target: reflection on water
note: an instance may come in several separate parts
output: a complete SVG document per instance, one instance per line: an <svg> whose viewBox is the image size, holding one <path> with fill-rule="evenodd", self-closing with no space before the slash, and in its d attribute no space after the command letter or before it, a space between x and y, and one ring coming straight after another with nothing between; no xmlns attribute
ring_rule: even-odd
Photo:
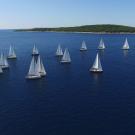
<svg viewBox="0 0 135 135"><path fill-rule="evenodd" d="M40 78L42 79L32 80L25 80L27 83L27 89L30 91L36 91L34 92L42 94L47 87L48 87L47 80L47 76L45 77ZM43 88L43 86L44 86L44 87Z"/></svg>
<svg viewBox="0 0 135 135"><path fill-rule="evenodd" d="M102 77L102 73L92 73L93 78L96 83L98 83L101 77Z"/></svg>
<svg viewBox="0 0 135 135"><path fill-rule="evenodd" d="M55 56L58 63L59 62L60 62L62 58L62 56Z"/></svg>
<svg viewBox="0 0 135 135"><path fill-rule="evenodd" d="M123 53L124 57L127 57L129 52L129 50L123 50Z"/></svg>
<svg viewBox="0 0 135 135"><path fill-rule="evenodd" d="M80 55L82 59L85 58L86 58L87 52L88 51L80 51Z"/></svg>
<svg viewBox="0 0 135 135"><path fill-rule="evenodd" d="M105 50L99 50L98 52L100 57L103 57L105 52Z"/></svg>

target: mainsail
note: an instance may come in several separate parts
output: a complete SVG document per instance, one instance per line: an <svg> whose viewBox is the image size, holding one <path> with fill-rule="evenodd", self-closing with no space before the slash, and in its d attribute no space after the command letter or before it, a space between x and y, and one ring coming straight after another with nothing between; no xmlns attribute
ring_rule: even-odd
<svg viewBox="0 0 135 135"><path fill-rule="evenodd" d="M86 51L87 49L87 47L85 41L83 41L81 46L80 51Z"/></svg>
<svg viewBox="0 0 135 135"><path fill-rule="evenodd" d="M56 56L62 56L63 54L63 53L62 49L60 45L59 44L56 52Z"/></svg>
<svg viewBox="0 0 135 135"><path fill-rule="evenodd" d="M38 56L37 63L37 69L39 73L41 76L45 76L46 74L46 72L42 61L40 57L41 56Z"/></svg>
<svg viewBox="0 0 135 135"><path fill-rule="evenodd" d="M70 55L68 49L65 49L64 54L62 58L61 63L70 63L71 61Z"/></svg>
<svg viewBox="0 0 135 135"><path fill-rule="evenodd" d="M0 60L0 66L3 68L8 68L9 66L7 59L4 55L5 54L1 53Z"/></svg>
<svg viewBox="0 0 135 135"><path fill-rule="evenodd" d="M103 39L102 40L101 38L100 43L98 47L98 49L102 50L105 49L105 45Z"/></svg>
<svg viewBox="0 0 135 135"><path fill-rule="evenodd" d="M34 45L32 53L32 55L39 55L39 52L36 46L37 45Z"/></svg>
<svg viewBox="0 0 135 135"><path fill-rule="evenodd" d="M93 65L91 69L90 70L90 71L95 72L102 72L103 71L100 60L98 53L97 54L97 55Z"/></svg>
<svg viewBox="0 0 135 135"><path fill-rule="evenodd" d="M122 48L123 50L127 50L130 49L129 44L127 38L126 38L125 42Z"/></svg>
<svg viewBox="0 0 135 135"><path fill-rule="evenodd" d="M35 58L33 55L31 62L28 74L26 78L31 79L41 78L39 71L38 73L38 69Z"/></svg>
<svg viewBox="0 0 135 135"><path fill-rule="evenodd" d="M2 67L0 65L0 74L3 73Z"/></svg>
<svg viewBox="0 0 135 135"><path fill-rule="evenodd" d="M33 56L32 58L29 70L28 75L35 75L35 63L36 65L35 60Z"/></svg>
<svg viewBox="0 0 135 135"><path fill-rule="evenodd" d="M10 59L16 58L16 54L14 49L11 45L10 47L8 57Z"/></svg>

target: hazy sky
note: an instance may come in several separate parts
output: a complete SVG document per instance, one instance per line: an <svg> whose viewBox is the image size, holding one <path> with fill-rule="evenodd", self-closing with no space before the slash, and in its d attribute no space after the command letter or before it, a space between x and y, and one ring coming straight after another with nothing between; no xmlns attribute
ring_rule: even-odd
<svg viewBox="0 0 135 135"><path fill-rule="evenodd" d="M0 28L22 28L43 27L50 27L69 26L83 25L92 24L121 24L135 26L135 0L0 0Z"/></svg>

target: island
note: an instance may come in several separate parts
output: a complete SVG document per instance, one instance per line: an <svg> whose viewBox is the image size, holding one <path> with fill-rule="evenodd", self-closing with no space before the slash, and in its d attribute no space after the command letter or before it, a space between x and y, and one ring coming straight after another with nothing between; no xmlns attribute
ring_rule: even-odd
<svg viewBox="0 0 135 135"><path fill-rule="evenodd" d="M86 32L93 33L135 33L135 27L127 26L119 25L103 24L101 25L87 25L81 26L69 27L65 27L49 28L40 28L24 29L19 29L14 31L25 31L40 32L83 32L88 33Z"/></svg>

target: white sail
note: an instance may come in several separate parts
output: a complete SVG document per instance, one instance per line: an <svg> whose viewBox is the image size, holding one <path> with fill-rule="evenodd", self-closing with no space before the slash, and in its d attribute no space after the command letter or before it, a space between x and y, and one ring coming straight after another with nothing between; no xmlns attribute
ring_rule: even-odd
<svg viewBox="0 0 135 135"><path fill-rule="evenodd" d="M46 73L42 60L41 61L41 73L40 71L41 75L41 76L45 76L46 74Z"/></svg>
<svg viewBox="0 0 135 135"><path fill-rule="evenodd" d="M3 73L2 67L0 65L0 74Z"/></svg>
<svg viewBox="0 0 135 135"><path fill-rule="evenodd" d="M33 56L32 58L29 70L28 75L34 75L35 73L35 60Z"/></svg>
<svg viewBox="0 0 135 135"><path fill-rule="evenodd" d="M63 53L62 49L60 45L59 44L56 52L56 56L62 56L63 54Z"/></svg>
<svg viewBox="0 0 135 135"><path fill-rule="evenodd" d="M42 61L40 57L41 56L38 56L37 63L37 69L41 76L45 76L46 74L46 72Z"/></svg>
<svg viewBox="0 0 135 135"><path fill-rule="evenodd" d="M40 73L39 75L37 64L33 55L31 62L28 74L26 77L28 79L32 79L41 78Z"/></svg>
<svg viewBox="0 0 135 135"><path fill-rule="evenodd" d="M71 61L70 55L68 49L65 49L65 51L61 61L61 63L70 63Z"/></svg>
<svg viewBox="0 0 135 135"><path fill-rule="evenodd" d="M8 68L9 66L7 59L4 55L5 54L1 53L0 60L0 66L3 68Z"/></svg>
<svg viewBox="0 0 135 135"><path fill-rule="evenodd" d="M32 55L39 55L39 52L35 44L32 51Z"/></svg>
<svg viewBox="0 0 135 135"><path fill-rule="evenodd" d="M98 53L97 54L97 55L93 65L91 69L90 70L90 71L95 72L102 72L103 71L100 60Z"/></svg>
<svg viewBox="0 0 135 135"><path fill-rule="evenodd" d="M7 68L9 66L8 62L5 56L4 59L4 64Z"/></svg>
<svg viewBox="0 0 135 135"><path fill-rule="evenodd" d="M101 38L100 43L98 47L98 49L102 50L105 49L105 45L103 39L102 40Z"/></svg>
<svg viewBox="0 0 135 135"><path fill-rule="evenodd" d="M87 49L87 47L85 41L83 41L81 46L80 51L86 51Z"/></svg>
<svg viewBox="0 0 135 135"><path fill-rule="evenodd" d="M16 58L16 54L14 49L11 45L10 47L8 57L9 59L13 59Z"/></svg>
<svg viewBox="0 0 135 135"><path fill-rule="evenodd" d="M0 66L3 66L4 65L3 58L3 54L1 52L0 59Z"/></svg>
<svg viewBox="0 0 135 135"><path fill-rule="evenodd" d="M39 68L35 60L35 76L40 76L41 77L40 73L39 72Z"/></svg>
<svg viewBox="0 0 135 135"><path fill-rule="evenodd" d="M12 47L10 46L9 52L9 56L13 55L12 54Z"/></svg>
<svg viewBox="0 0 135 135"><path fill-rule="evenodd" d="M130 49L129 44L127 38L126 38L125 42L122 48L122 49L126 50Z"/></svg>

